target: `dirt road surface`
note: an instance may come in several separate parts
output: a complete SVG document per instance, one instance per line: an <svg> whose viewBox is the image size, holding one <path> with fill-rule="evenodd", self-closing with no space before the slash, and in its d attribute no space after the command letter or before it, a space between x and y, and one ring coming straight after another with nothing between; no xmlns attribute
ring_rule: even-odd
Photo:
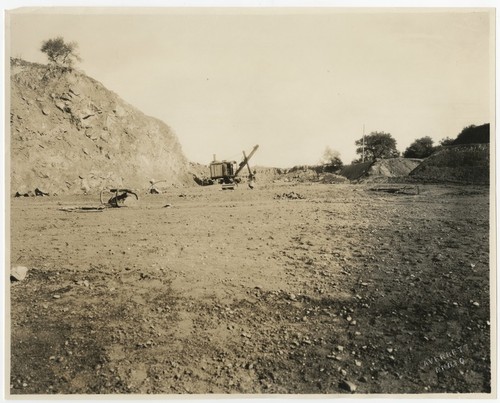
<svg viewBox="0 0 500 403"><path fill-rule="evenodd" d="M487 187L423 185L418 196L370 191L368 185L335 185L274 183L250 190L242 186L233 191L221 191L218 186L170 190L162 195L140 195L139 201L119 209L83 213L60 211L62 207L99 205L99 195L11 199L11 263L30 268L26 280L10 282L10 390L11 394L238 394L449 393L490 392L490 366L489 198Z"/></svg>

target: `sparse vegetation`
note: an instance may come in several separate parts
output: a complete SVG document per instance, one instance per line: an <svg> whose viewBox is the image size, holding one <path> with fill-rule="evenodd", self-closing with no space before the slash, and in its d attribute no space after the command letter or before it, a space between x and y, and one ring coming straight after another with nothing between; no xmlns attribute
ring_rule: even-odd
<svg viewBox="0 0 500 403"><path fill-rule="evenodd" d="M56 38L43 41L40 50L47 55L50 63L55 66L65 68L72 68L75 62L82 60L77 52L78 44L75 42L65 42L62 37L56 37Z"/></svg>

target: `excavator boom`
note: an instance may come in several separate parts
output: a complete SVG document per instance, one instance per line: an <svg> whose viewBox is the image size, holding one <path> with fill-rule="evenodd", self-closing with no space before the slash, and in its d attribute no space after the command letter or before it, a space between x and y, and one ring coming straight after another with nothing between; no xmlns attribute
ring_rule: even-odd
<svg viewBox="0 0 500 403"><path fill-rule="evenodd" d="M239 167L235 173L234 172L234 177L236 177L241 171L245 166L248 166L248 163L251 157L252 157L259 147L259 145L256 145L252 150L248 156L246 156L244 150L243 153L244 158L243 160L239 165Z"/></svg>

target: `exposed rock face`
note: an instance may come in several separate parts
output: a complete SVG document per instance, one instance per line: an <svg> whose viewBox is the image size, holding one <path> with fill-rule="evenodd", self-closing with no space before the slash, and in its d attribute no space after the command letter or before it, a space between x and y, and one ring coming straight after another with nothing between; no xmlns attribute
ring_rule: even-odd
<svg viewBox="0 0 500 403"><path fill-rule="evenodd" d="M94 192L106 187L126 187L140 190L148 188L150 179L165 180L168 185L180 186L193 183L188 171L188 164L176 135L166 124L157 119L149 117L125 102L97 81L77 71L57 71L47 66L25 62L19 59L11 59L11 100L10 119L11 192L23 192L38 187L49 193L71 193Z"/></svg>

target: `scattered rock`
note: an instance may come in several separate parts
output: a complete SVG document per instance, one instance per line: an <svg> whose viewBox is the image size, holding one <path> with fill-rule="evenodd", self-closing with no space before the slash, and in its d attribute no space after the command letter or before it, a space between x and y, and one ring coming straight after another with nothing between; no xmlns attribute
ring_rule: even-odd
<svg viewBox="0 0 500 403"><path fill-rule="evenodd" d="M444 260L444 256L441 254L436 254L438 255L434 256L433 261L439 262Z"/></svg>
<svg viewBox="0 0 500 403"><path fill-rule="evenodd" d="M274 197L274 199L287 199L294 200L301 199L305 199L305 197L293 191L288 193L279 194Z"/></svg>
<svg viewBox="0 0 500 403"><path fill-rule="evenodd" d="M353 393L356 391L357 387L354 383L346 380L342 380L339 384L339 386L340 388L352 393Z"/></svg>
<svg viewBox="0 0 500 403"><path fill-rule="evenodd" d="M43 191L38 188L36 188L35 191L35 196L49 196L49 194L48 193Z"/></svg>
<svg viewBox="0 0 500 403"><path fill-rule="evenodd" d="M66 108L65 104L62 102L56 102L55 105L57 108L63 112L65 112L65 108Z"/></svg>
<svg viewBox="0 0 500 403"><path fill-rule="evenodd" d="M26 277L28 272L28 268L23 266L15 266L11 268L11 270L10 277L11 281L23 281Z"/></svg>

